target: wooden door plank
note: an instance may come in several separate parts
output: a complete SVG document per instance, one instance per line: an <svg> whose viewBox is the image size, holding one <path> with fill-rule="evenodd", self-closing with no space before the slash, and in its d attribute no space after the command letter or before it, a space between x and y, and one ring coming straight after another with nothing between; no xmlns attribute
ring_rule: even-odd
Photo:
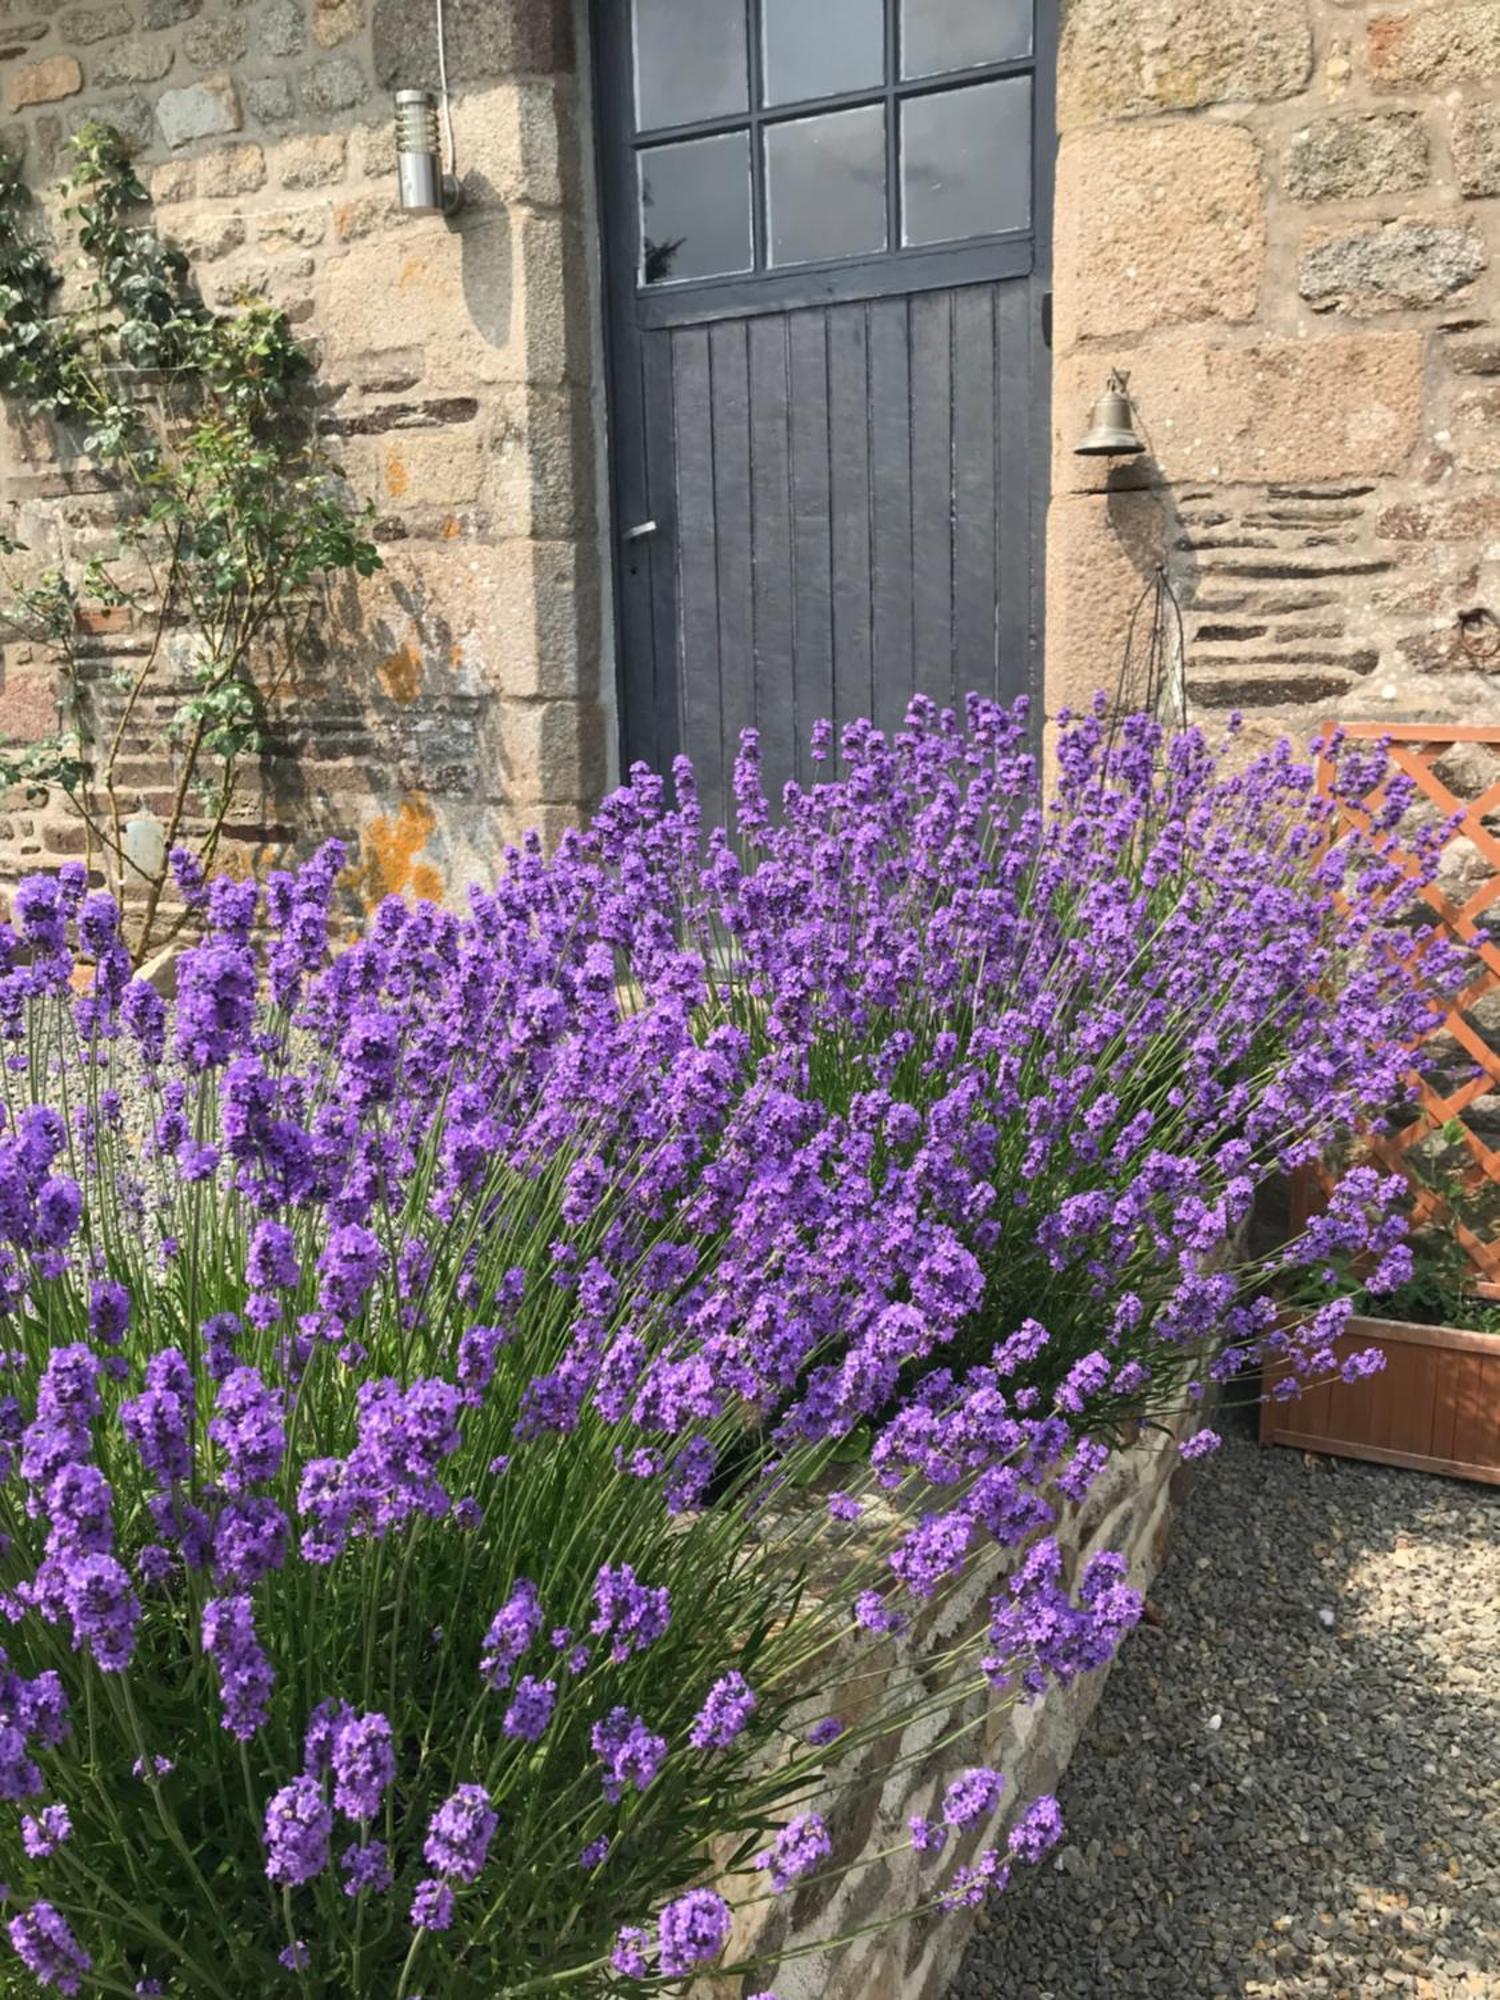
<svg viewBox="0 0 1500 2000"><path fill-rule="evenodd" d="M920 685L915 666L913 640L914 603L911 462L910 301L899 298L872 302L869 311L869 370L872 531L871 535L875 718L885 728L899 727L911 697Z"/></svg>
<svg viewBox="0 0 1500 2000"><path fill-rule="evenodd" d="M997 371L994 288L973 286L955 293L953 305L954 617L955 687L960 697L970 691L991 692L996 685L998 564L996 413Z"/></svg>
<svg viewBox="0 0 1500 2000"><path fill-rule="evenodd" d="M828 314L829 424L834 672L833 677L834 711L840 725L871 713L873 700L871 613L869 387L866 306L862 303L831 308Z"/></svg>
<svg viewBox="0 0 1500 2000"><path fill-rule="evenodd" d="M1032 481L1039 475L1032 453L1033 347L1030 287L1020 284L994 288L996 351L995 429L996 467L997 624L999 636L995 693L1007 702L1028 691L1031 681L1032 605L1038 581L1033 575L1032 508L1038 504Z"/></svg>
<svg viewBox="0 0 1500 2000"><path fill-rule="evenodd" d="M678 673L685 748L697 765L705 822L711 826L723 817L725 794L720 758L722 699L721 694L712 381L708 332L688 327L672 335L677 511Z"/></svg>
<svg viewBox="0 0 1500 2000"><path fill-rule="evenodd" d="M803 727L798 709L794 662L794 594L792 590L792 501L789 460L790 440L789 325L784 315L748 321L753 583L754 712L767 771L784 777L796 769L798 740Z"/></svg>
<svg viewBox="0 0 1500 2000"><path fill-rule="evenodd" d="M642 587L627 593L642 605L635 634L627 640L627 660L637 656L636 675L649 690L649 705L650 749L640 752L657 770L665 770L685 740L682 680L676 650L677 597L676 405L671 333L645 335L640 345L646 462L645 496L657 530L639 543L625 544L624 562L639 560L646 574L636 580ZM624 521L622 530L639 524Z"/></svg>
<svg viewBox="0 0 1500 2000"><path fill-rule="evenodd" d="M790 593L793 610L795 690L799 716L796 774L806 781L811 772L806 739L812 721L832 715L834 704L828 326L822 310L792 314L788 332L790 395L789 473L791 489L792 533Z"/></svg>
<svg viewBox="0 0 1500 2000"><path fill-rule="evenodd" d="M916 676L918 685L941 703L952 702L955 692L953 633L953 477L952 300L948 292L926 294L912 300L911 380L913 548Z"/></svg>
<svg viewBox="0 0 1500 2000"><path fill-rule="evenodd" d="M718 322L710 330L718 611L720 712L718 741L726 789L729 785L743 730L754 723L753 579L748 320Z"/></svg>

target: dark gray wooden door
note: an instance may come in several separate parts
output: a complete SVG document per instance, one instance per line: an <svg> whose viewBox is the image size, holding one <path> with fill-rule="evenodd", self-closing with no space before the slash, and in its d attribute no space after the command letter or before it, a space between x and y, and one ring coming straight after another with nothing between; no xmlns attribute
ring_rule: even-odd
<svg viewBox="0 0 1500 2000"><path fill-rule="evenodd" d="M1053 67L1051 0L596 0L595 53L609 312L610 416L623 759L664 767L679 749L694 758L707 814L719 818L740 729L757 725L770 784L809 774L807 732L819 716L897 724L914 690L950 703L972 688L1006 697L1040 690L1042 532L1049 448L1047 339Z"/></svg>

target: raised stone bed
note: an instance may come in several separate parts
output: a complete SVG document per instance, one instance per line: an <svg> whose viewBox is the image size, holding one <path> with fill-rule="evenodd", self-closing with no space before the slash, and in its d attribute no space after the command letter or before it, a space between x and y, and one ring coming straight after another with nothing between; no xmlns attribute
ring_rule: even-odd
<svg viewBox="0 0 1500 2000"><path fill-rule="evenodd" d="M710 1977L693 1985L694 2000L735 2000L773 1986L778 2000L940 2000L957 1969L974 1923L970 1912L932 1916L850 1937L865 1926L928 1901L957 1866L974 1860L1037 1793L1053 1790L1105 1685L1100 1671L1025 1707L985 1695L961 1694L948 1708L929 1713L900 1741L875 1744L842 1786L814 1804L826 1814L837 1852L894 1852L847 1875L742 1908L725 1956L732 1963L754 1952L760 1964L754 1976ZM1082 1504L1066 1503L1057 1531L1070 1579L1098 1550L1115 1549L1128 1559L1131 1583L1143 1592L1163 1560L1172 1509L1181 1495L1177 1440L1158 1431L1117 1453ZM888 1675L881 1689L822 1686L812 1715L834 1712L847 1722L890 1696L892 1678L907 1677L917 1694L926 1658L986 1623L988 1601L1011 1565L997 1553L992 1568L975 1567L960 1591L890 1644ZM1005 1819L952 1836L941 1858L923 1858L908 1846L907 1819L916 1813L938 1816L943 1789L962 1765L986 1763L1006 1773ZM827 1949L777 1961L787 1953L841 1937ZM756 1876L746 1894L764 1894L764 1878Z"/></svg>

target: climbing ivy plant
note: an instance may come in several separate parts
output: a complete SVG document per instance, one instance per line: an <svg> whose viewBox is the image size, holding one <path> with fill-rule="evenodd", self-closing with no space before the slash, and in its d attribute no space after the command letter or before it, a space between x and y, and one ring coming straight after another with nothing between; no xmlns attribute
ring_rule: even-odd
<svg viewBox="0 0 1500 2000"><path fill-rule="evenodd" d="M172 851L185 849L201 870L213 864L245 760L261 752L266 706L283 685L329 586L343 574L370 575L381 563L368 534L370 510L355 507L317 443L311 419L313 363L281 311L249 295L227 312L210 311L194 288L186 257L159 238L126 142L112 127L90 120L76 133L60 211L79 264L66 280L50 259L35 203L15 162L0 154L0 392L20 413L69 433L107 481L117 504L118 552L43 570L4 562L28 552L0 526L0 630L46 646L55 666L60 720L45 741L0 744L0 787L62 788L82 818L91 868L128 905L137 963L163 948L185 920L168 897ZM131 840L129 816L139 801L123 780L142 728L163 729L174 775L159 841ZM101 684L84 642L103 614L124 612L134 632L125 671Z"/></svg>

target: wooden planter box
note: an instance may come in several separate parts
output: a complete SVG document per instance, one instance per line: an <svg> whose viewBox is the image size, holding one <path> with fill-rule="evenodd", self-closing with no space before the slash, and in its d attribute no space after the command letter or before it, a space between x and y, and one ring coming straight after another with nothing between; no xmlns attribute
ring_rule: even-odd
<svg viewBox="0 0 1500 2000"><path fill-rule="evenodd" d="M1380 1373L1352 1384L1335 1381L1307 1390L1296 1400L1261 1403L1259 1441L1500 1485L1500 1334L1355 1317L1337 1346L1340 1358L1378 1345L1385 1351L1387 1364ZM1265 1386L1268 1392L1276 1378L1268 1369Z"/></svg>

